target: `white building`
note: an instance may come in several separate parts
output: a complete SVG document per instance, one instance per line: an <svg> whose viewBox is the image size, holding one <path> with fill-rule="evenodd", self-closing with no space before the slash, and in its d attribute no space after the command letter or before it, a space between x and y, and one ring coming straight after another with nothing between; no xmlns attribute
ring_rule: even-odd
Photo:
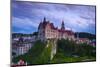
<svg viewBox="0 0 100 67"><path fill-rule="evenodd" d="M20 44L16 43L14 44L13 42L12 51L13 52L16 54L15 57L21 55L22 55L28 52L31 47L32 47L32 43L22 43Z"/></svg>

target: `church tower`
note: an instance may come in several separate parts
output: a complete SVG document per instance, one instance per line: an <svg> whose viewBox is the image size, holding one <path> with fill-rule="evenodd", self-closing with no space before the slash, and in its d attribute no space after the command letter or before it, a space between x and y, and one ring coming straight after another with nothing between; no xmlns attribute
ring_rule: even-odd
<svg viewBox="0 0 100 67"><path fill-rule="evenodd" d="M61 30L65 30L64 20L63 22L62 20L61 29Z"/></svg>

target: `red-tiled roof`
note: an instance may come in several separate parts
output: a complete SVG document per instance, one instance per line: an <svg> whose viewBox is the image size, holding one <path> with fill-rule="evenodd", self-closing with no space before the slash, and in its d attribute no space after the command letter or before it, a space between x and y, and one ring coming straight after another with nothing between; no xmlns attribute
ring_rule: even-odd
<svg viewBox="0 0 100 67"><path fill-rule="evenodd" d="M66 30L65 32L69 35L74 35L74 33L70 30Z"/></svg>
<svg viewBox="0 0 100 67"><path fill-rule="evenodd" d="M45 28L47 24L50 25L51 29L56 29L54 30L58 29L54 27L53 23L51 23L48 21L40 23L38 28L39 30L40 26L43 28Z"/></svg>
<svg viewBox="0 0 100 67"><path fill-rule="evenodd" d="M73 34L75 33L70 30L62 30L55 27L54 27L53 23L48 22L50 21L44 21L46 22L42 22L40 23L38 28L40 28L40 26L45 29L46 25L48 24L51 28L52 29L57 30L62 33L67 33L69 35L75 35Z"/></svg>
<svg viewBox="0 0 100 67"><path fill-rule="evenodd" d="M69 30L63 30L59 29L58 31L62 33L67 33L69 35L74 35L74 32L73 32Z"/></svg>
<svg viewBox="0 0 100 67"><path fill-rule="evenodd" d="M13 43L12 47L15 48L20 47L24 47L26 45L22 44L17 44Z"/></svg>
<svg viewBox="0 0 100 67"><path fill-rule="evenodd" d="M78 38L81 40L90 40L87 38Z"/></svg>

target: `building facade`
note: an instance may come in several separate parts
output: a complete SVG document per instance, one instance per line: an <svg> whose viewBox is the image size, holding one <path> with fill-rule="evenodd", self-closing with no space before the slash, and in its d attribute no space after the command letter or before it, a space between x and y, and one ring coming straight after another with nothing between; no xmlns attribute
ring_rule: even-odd
<svg viewBox="0 0 100 67"><path fill-rule="evenodd" d="M64 21L62 21L61 28L62 29L58 29L58 28L54 26L54 24L49 21L45 20L47 19L45 17L44 20L41 22L40 23L38 27L38 39L42 40L53 39L63 39L61 38L66 39L70 39L68 40L74 39L74 32L71 30L66 30L64 25Z"/></svg>
<svg viewBox="0 0 100 67"><path fill-rule="evenodd" d="M18 38L20 39L16 42L13 42L12 45L13 45L12 48L12 53L14 53L13 57L15 57L21 55L22 55L28 52L29 50L33 45L32 43L27 41L26 43L26 40L22 39L24 38Z"/></svg>

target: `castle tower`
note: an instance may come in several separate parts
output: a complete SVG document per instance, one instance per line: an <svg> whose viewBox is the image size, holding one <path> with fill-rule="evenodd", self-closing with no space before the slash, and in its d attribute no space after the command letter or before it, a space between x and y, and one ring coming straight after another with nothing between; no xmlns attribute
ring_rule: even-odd
<svg viewBox="0 0 100 67"><path fill-rule="evenodd" d="M43 22L46 22L46 18L44 16Z"/></svg>
<svg viewBox="0 0 100 67"><path fill-rule="evenodd" d="M64 21L62 21L61 28L61 30L65 30Z"/></svg>

